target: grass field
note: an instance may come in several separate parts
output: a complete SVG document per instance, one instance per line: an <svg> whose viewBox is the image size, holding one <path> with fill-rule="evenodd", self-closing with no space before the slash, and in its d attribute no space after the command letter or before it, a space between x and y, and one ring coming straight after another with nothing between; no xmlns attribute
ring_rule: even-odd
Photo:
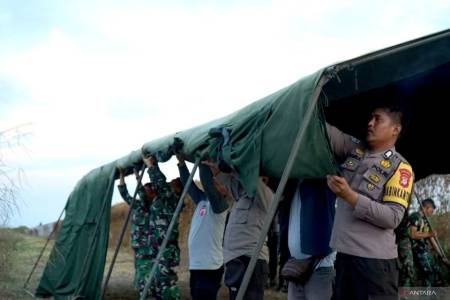
<svg viewBox="0 0 450 300"><path fill-rule="evenodd" d="M14 300L23 299L27 300L34 299L23 290L23 286L26 279L39 254L45 243L45 239L30 236L18 233L12 233L12 237L17 241L8 269L1 273L0 282L0 300ZM111 300L130 300L139 298L136 292L133 288L134 266L133 252L124 247L119 253L107 290L106 299ZM187 253L183 252L181 265L178 269L179 281L179 286L181 291L182 299L190 299L189 288L189 274L186 263L187 259ZM29 290L32 291L36 288L49 254L49 250L46 250L43 256L42 261L38 266L28 285ZM286 294L279 293L272 290L266 290L266 299L282 300L287 298ZM227 289L222 286L219 299L228 299ZM111 247L108 252L107 261L108 266L114 250ZM49 243L48 249L52 248L52 242Z"/></svg>
<svg viewBox="0 0 450 300"><path fill-rule="evenodd" d="M3 229L0 229L0 232L3 236L8 235L9 240L13 240L12 251L8 263L0 273L0 299L3 300L29 299L33 299L33 297L29 296L23 289L24 284L39 254L45 243L45 239L25 235L23 234ZM44 267L44 262L46 262L52 246L52 242L50 242L43 256L42 261L36 269L35 275L32 276L28 286L31 288L37 286L39 278L36 276L41 274Z"/></svg>

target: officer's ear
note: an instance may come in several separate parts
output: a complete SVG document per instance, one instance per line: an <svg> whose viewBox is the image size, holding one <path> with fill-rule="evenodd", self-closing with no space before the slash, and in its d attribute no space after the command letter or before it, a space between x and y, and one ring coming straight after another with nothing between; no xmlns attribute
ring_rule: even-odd
<svg viewBox="0 0 450 300"><path fill-rule="evenodd" d="M402 128L401 124L395 123L393 124L394 128L393 131L393 135L399 137L401 133Z"/></svg>

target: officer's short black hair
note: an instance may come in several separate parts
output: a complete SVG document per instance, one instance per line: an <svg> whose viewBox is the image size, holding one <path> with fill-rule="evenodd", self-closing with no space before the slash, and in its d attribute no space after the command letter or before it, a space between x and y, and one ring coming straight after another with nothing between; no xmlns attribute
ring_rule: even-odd
<svg viewBox="0 0 450 300"><path fill-rule="evenodd" d="M422 203L423 208L424 207L428 205L432 205L433 209L437 208L436 207L434 202L433 199L429 198L422 200L421 205Z"/></svg>
<svg viewBox="0 0 450 300"><path fill-rule="evenodd" d="M390 117L391 119L394 123L402 125L403 113L399 106L397 105L387 105L379 107L379 108L384 110Z"/></svg>

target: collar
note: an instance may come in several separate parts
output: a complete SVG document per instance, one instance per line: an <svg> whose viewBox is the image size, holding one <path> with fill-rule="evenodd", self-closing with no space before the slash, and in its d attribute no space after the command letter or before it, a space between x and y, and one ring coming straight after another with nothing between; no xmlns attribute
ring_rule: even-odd
<svg viewBox="0 0 450 300"><path fill-rule="evenodd" d="M368 156L373 157L378 157L380 156L386 159L389 159L393 157L396 152L395 146L394 146L387 149L380 151L372 153L369 149Z"/></svg>

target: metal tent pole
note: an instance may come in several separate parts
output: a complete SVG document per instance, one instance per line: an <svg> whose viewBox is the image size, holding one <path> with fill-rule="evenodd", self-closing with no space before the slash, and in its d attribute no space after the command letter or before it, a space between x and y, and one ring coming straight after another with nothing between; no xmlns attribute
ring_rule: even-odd
<svg viewBox="0 0 450 300"><path fill-rule="evenodd" d="M81 296L78 295L79 288L80 290L80 285L82 281L85 276L85 272L88 260L94 248L93 246L96 240L98 232L100 221L104 213L106 208L108 191L112 189L115 179L116 169L114 168L111 174L110 182L106 191L105 196L103 200L104 201L102 209L98 217L94 231L94 235L89 246L89 248L87 254L83 263L82 271L81 274L80 279L77 285L77 289L75 290L74 295L71 299L77 299Z"/></svg>
<svg viewBox="0 0 450 300"><path fill-rule="evenodd" d="M280 200L293 166L299 149L304 137L307 128L311 120L318 101L322 86L328 81L328 76L322 75L312 96L310 105L305 115L304 124L299 129L296 138L292 147L279 184L276 191L275 195L268 212L265 218L263 228L255 249L254 250L250 261L239 289L236 300L242 300L244 296L255 267L258 257L266 237Z"/></svg>
<svg viewBox="0 0 450 300"><path fill-rule="evenodd" d="M64 207L59 216L52 231L49 235L44 246L41 251L27 279L24 284L23 289L30 293L30 292L26 290L28 284L39 262L42 257L49 242L51 238L56 231L58 225L64 213L65 209L65 207Z"/></svg>
<svg viewBox="0 0 450 300"><path fill-rule="evenodd" d="M118 240L117 241L115 251L106 277L103 285L102 292L100 299L104 299L104 298L110 277L112 273L118 254L121 245L123 241L124 235L128 224L132 213L133 211L133 206L136 200L137 194L142 183L142 179L145 172L146 167L144 163L143 165L140 171L141 171L138 177L137 182L136 188L134 192L133 199L130 204L129 207L129 211L126 219L122 226L121 232Z"/></svg>
<svg viewBox="0 0 450 300"><path fill-rule="evenodd" d="M189 188L193 181L193 178L197 170L197 168L200 162L200 157L198 157L195 162L194 167L185 185L179 200L175 211L170 224L166 232L166 236L161 245L159 251L155 260L153 263L151 271L147 279L142 295L140 296L140 300L144 300L148 297L146 297L148 289L154 277L156 270L159 266L159 263L164 252L171 234L182 208L184 199L187 193Z"/></svg>

